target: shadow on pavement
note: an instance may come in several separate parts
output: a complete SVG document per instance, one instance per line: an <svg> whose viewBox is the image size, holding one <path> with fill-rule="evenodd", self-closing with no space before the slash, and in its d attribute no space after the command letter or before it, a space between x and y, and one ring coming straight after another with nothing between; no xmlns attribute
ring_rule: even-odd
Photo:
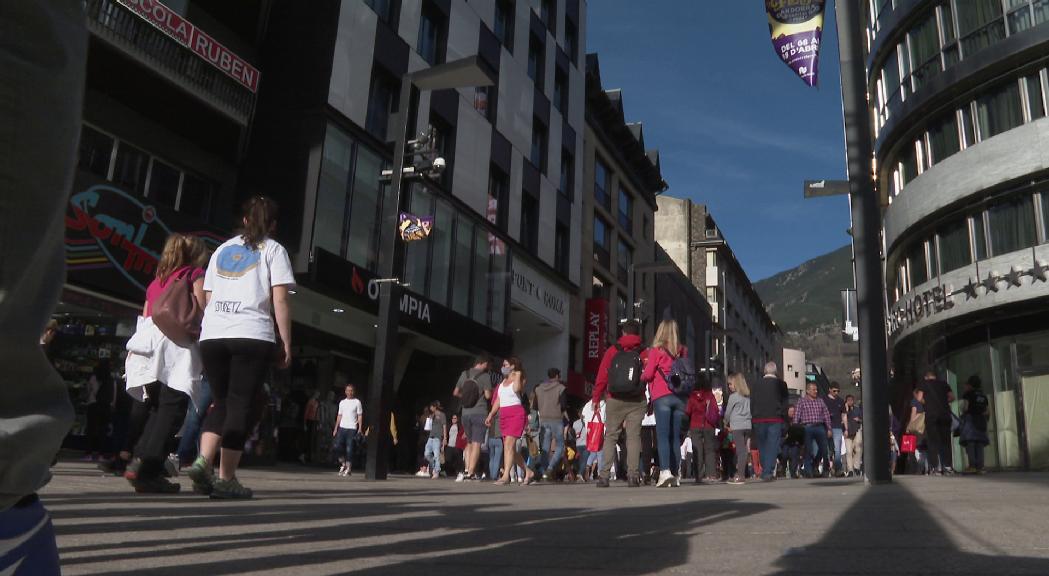
<svg viewBox="0 0 1049 576"><path fill-rule="evenodd" d="M1011 556L1009 550L1017 548L998 540L999 535L982 523L969 526L955 523L945 526L942 522L953 522L950 517L935 510L919 499L922 489L948 490L957 479L929 480L925 483L894 484L872 487L839 517L831 529L816 543L805 547L786 550L776 565L780 570L773 573L779 576L802 574L884 574L907 575L956 574L999 574L1049 575L1049 559ZM976 553L965 550L963 546L970 550L977 548L989 553ZM993 492L983 496L993 502Z"/></svg>
<svg viewBox="0 0 1049 576"><path fill-rule="evenodd" d="M619 510L598 510L576 506L509 509L509 503L492 503L490 492L480 504L476 495L461 493L449 501L447 492L434 492L408 501L397 495L384 502L359 502L336 503L312 500L317 490L295 502L257 500L250 505L186 500L187 507L166 505L144 500L111 498L112 507L76 514L58 513L62 520L79 517L87 523L55 522L58 535L74 543L83 535L140 532L139 537L120 544L62 545L63 569L85 564L107 565L106 574L234 574L268 570L331 574L351 571L355 574L591 573L644 574L688 564L690 539L725 522L774 509L773 505L729 499L687 501L647 506L627 506ZM625 488L608 490L607 497L628 499L636 493ZM140 567L144 554L154 557L153 568ZM220 535L201 535L202 529L218 530ZM508 502L520 491L503 492ZM435 506L426 498L444 499Z"/></svg>

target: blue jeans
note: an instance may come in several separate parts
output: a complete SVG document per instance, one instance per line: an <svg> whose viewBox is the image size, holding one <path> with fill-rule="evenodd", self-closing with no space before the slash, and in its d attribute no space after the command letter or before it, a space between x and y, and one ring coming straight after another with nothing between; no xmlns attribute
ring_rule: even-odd
<svg viewBox="0 0 1049 576"><path fill-rule="evenodd" d="M424 449L424 457L430 465L431 471L431 475L439 475L441 470L441 448L442 438L429 438L426 443Z"/></svg>
<svg viewBox="0 0 1049 576"><path fill-rule="evenodd" d="M685 402L675 394L670 394L656 399L653 404L654 412L656 419L657 445L659 465L660 470L676 470L680 452L682 420L685 414Z"/></svg>
<svg viewBox="0 0 1049 576"><path fill-rule="evenodd" d="M762 479L772 479L775 475L780 444L782 438L783 422L770 423L766 422L754 422L753 427L754 434L759 452L762 470Z"/></svg>
<svg viewBox="0 0 1049 576"><path fill-rule="evenodd" d="M211 391L206 378L202 378L200 393L193 406L187 412L180 435L180 441L177 451L181 462L191 462L196 458L203 419L211 402Z"/></svg>
<svg viewBox="0 0 1049 576"><path fill-rule="evenodd" d="M589 454L585 444L581 445L576 445L575 449L577 454L576 458L577 468L577 473L581 479L585 474L586 469L588 465Z"/></svg>
<svg viewBox="0 0 1049 576"><path fill-rule="evenodd" d="M540 421L539 438L541 455L539 469L545 465L546 473L552 476L559 465L564 454L564 444L563 423L559 421L544 420ZM550 451L551 436L555 445L552 455Z"/></svg>
<svg viewBox="0 0 1049 576"><path fill-rule="evenodd" d="M487 443L489 458L489 479L494 481L500 477L500 471L502 463L504 446L503 445L503 439L500 437L489 437Z"/></svg>
<svg viewBox="0 0 1049 576"><path fill-rule="evenodd" d="M810 424L805 426L804 445L809 451L803 463L803 469L807 474L811 475L815 474L815 466L826 457L828 446L827 430L824 424L819 423L817 424Z"/></svg>
<svg viewBox="0 0 1049 576"><path fill-rule="evenodd" d="M784 445L783 450L783 457L785 469L788 476L796 478L798 477L800 462L801 446L797 445Z"/></svg>
<svg viewBox="0 0 1049 576"><path fill-rule="evenodd" d="M354 449L356 441L357 433L357 429L347 429L339 427L333 449L338 454L343 451L345 460L344 462L352 467Z"/></svg>
<svg viewBox="0 0 1049 576"><path fill-rule="evenodd" d="M833 428L833 445L834 449L833 454L834 470L841 470L842 466L841 453L842 445L844 441L844 429Z"/></svg>

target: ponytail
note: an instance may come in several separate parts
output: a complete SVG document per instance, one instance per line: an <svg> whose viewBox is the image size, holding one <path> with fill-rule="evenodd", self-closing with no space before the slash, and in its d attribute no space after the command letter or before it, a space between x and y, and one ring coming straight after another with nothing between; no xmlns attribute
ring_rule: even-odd
<svg viewBox="0 0 1049 576"><path fill-rule="evenodd" d="M243 224L242 237L246 246L254 250L259 248L275 227L278 213L278 207L275 201L265 196L254 196L245 202L242 208Z"/></svg>
<svg viewBox="0 0 1049 576"><path fill-rule="evenodd" d="M177 233L172 233L167 239L161 256L156 268L155 277L162 282L166 282L169 276L177 270L185 266L202 267L206 265L208 254L206 245L199 237Z"/></svg>

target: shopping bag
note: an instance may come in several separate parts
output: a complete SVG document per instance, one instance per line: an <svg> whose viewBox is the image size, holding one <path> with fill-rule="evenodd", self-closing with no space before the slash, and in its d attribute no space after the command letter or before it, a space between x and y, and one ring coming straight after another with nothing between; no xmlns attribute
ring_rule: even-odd
<svg viewBox="0 0 1049 576"><path fill-rule="evenodd" d="M901 441L901 445L900 449L901 453L915 453L917 446L917 436L912 434L903 434Z"/></svg>
<svg viewBox="0 0 1049 576"><path fill-rule="evenodd" d="M594 416L587 426L587 438L586 447L589 452L600 452L603 446L605 426L600 417L599 413L595 411Z"/></svg>

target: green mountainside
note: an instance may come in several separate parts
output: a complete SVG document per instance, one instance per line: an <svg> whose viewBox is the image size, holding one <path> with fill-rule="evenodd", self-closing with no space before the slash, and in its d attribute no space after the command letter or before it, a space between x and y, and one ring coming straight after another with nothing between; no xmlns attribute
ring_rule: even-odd
<svg viewBox="0 0 1049 576"><path fill-rule="evenodd" d="M805 262L797 267L774 275L755 284L755 288L770 314L784 332L804 332L831 325L840 325L841 311L840 290L853 287L851 255L851 247L847 245L839 249Z"/></svg>

